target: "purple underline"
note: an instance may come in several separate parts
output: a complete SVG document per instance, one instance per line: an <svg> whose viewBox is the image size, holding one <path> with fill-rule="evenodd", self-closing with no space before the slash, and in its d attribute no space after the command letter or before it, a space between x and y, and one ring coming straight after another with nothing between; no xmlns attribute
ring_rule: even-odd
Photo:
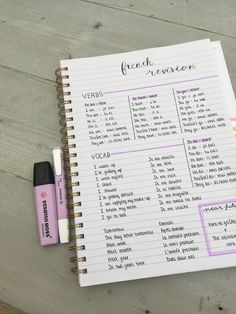
<svg viewBox="0 0 236 314"><path fill-rule="evenodd" d="M208 207L212 205L219 205L231 203L235 203L236 201L236 199L225 199L227 200L216 201L207 203L199 204L198 207L200 208L204 207Z"/></svg>
<svg viewBox="0 0 236 314"><path fill-rule="evenodd" d="M143 89L157 87L168 85L173 85L173 84L189 82L194 81L217 77L219 75L211 75L213 76L209 76L193 79L185 80L173 82L160 84L146 86L134 88L119 90L117 90L105 92L102 94L108 94L124 92L130 91Z"/></svg>
<svg viewBox="0 0 236 314"><path fill-rule="evenodd" d="M137 150L125 151L121 152L111 153L111 155L115 155L129 153L138 152L152 150L165 148L174 147L183 146L183 144L173 144L175 145L171 145L156 147L143 149Z"/></svg>

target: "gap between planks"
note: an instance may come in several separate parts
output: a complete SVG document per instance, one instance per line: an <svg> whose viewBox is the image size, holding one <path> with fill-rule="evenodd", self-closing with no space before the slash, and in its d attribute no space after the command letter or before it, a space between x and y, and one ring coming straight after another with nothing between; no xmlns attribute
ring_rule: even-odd
<svg viewBox="0 0 236 314"><path fill-rule="evenodd" d="M7 66L0 64L0 68L2 68L11 71L15 72L23 76L37 81L51 85L56 86L56 81L48 79L44 77L39 76L25 72L26 71L19 70L15 68Z"/></svg>
<svg viewBox="0 0 236 314"><path fill-rule="evenodd" d="M0 169L0 174L2 174L10 176L21 180L28 183L32 183L34 181L23 177L19 175L17 175L13 173Z"/></svg>
<svg viewBox="0 0 236 314"><path fill-rule="evenodd" d="M136 12L133 11L127 8L112 6L111 6L107 4L103 4L89 0L79 0L82 2L90 4L108 8L124 12L139 16L149 18L158 20L164 22L179 26L180 26L196 30L203 31L208 33L217 35L225 37L225 38L236 39L236 37L232 36L226 35L225 34L212 31L202 28L194 26L188 25L182 23L174 22L170 20L166 19L163 19L159 17L157 17L151 14L151 15L144 14Z"/></svg>

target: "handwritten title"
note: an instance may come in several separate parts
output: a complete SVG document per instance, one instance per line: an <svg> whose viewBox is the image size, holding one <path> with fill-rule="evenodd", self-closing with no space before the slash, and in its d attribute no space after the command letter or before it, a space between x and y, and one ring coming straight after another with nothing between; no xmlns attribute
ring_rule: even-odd
<svg viewBox="0 0 236 314"><path fill-rule="evenodd" d="M147 70L144 74L154 76L159 75L163 75L171 73L189 71L194 69L197 67L193 64L186 64L180 65L178 64L174 66L168 66L160 68L155 66L154 62L149 59L151 58L147 57L146 59L140 62L128 63L124 61L121 64L121 71L124 76L125 76L137 69L144 68L148 69Z"/></svg>

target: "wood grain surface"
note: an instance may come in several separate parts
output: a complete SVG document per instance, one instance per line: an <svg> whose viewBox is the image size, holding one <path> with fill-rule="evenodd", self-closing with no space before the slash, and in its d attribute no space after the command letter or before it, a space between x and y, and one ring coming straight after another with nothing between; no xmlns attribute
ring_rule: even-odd
<svg viewBox="0 0 236 314"><path fill-rule="evenodd" d="M145 48L162 46L205 38L213 40L221 40L234 89L236 90L236 2L232 0L172 0L168 1L102 0L89 1L85 0L36 0L0 0L0 75L1 79L0 88L1 101L0 106L0 286L0 301L11 305L28 314L94 314L195 314L236 313L236 268L231 268L148 279L86 288L80 288L77 283L77 279L70 271L68 245L61 245L45 248L39 246L36 225L32 185L32 169L34 161L51 160L51 148L60 143L54 73L60 59L100 55ZM8 306L0 303L0 313L12 313Z"/></svg>

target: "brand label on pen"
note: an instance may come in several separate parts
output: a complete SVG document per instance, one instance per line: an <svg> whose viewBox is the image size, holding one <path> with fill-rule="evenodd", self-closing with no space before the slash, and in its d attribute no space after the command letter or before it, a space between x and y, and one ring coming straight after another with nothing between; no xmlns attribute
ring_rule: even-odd
<svg viewBox="0 0 236 314"><path fill-rule="evenodd" d="M51 237L50 234L48 219L48 211L47 204L46 200L44 200L42 201L43 209L44 222L44 226L45 236L48 237L46 238Z"/></svg>

